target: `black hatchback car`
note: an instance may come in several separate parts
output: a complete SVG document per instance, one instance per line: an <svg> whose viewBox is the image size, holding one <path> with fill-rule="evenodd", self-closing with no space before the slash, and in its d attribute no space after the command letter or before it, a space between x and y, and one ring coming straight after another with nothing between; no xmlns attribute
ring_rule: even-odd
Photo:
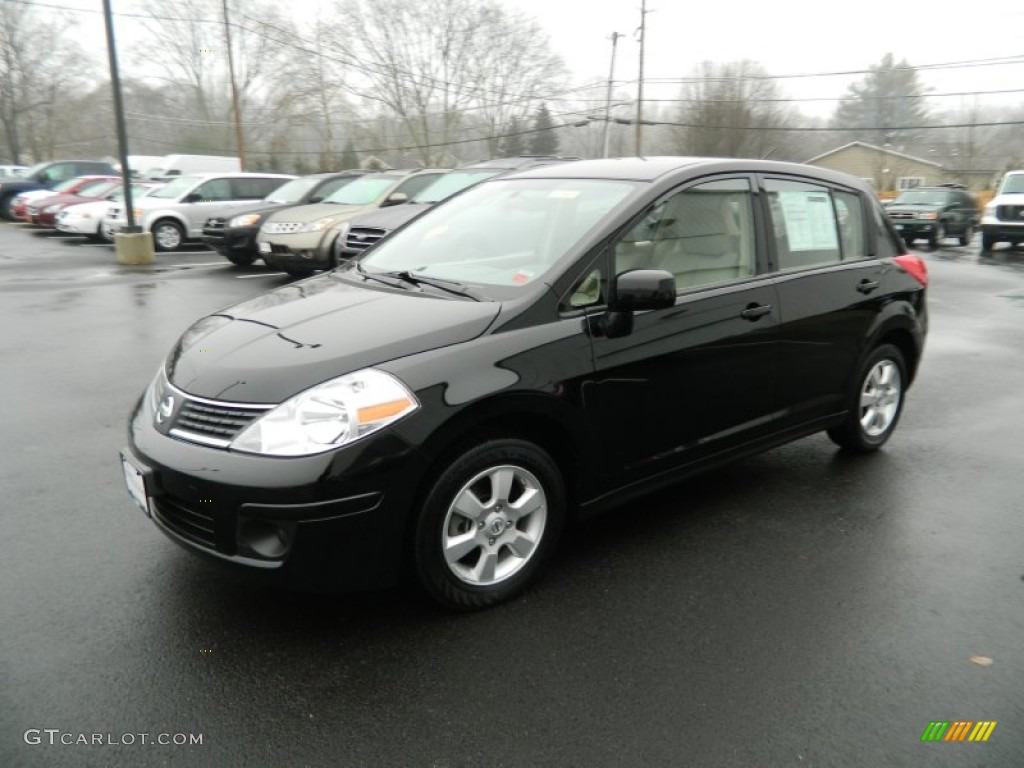
<svg viewBox="0 0 1024 768"><path fill-rule="evenodd" d="M907 252L871 191L854 177L808 166L768 161L667 157L585 161L538 168L485 181L443 202L353 261L317 277L293 283L203 318L184 333L133 410L122 462L129 493L164 533L188 549L274 579L313 588L363 588L391 583L407 568L433 598L452 608L480 608L522 591L550 556L565 524L713 466L824 430L844 449L875 451L893 435L927 335L924 262Z"/></svg>

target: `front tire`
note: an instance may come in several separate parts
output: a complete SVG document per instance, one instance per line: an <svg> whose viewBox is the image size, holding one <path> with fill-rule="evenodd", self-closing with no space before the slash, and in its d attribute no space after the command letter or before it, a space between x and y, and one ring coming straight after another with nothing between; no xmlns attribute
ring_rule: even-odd
<svg viewBox="0 0 1024 768"><path fill-rule="evenodd" d="M988 252L993 250L996 243L997 242L995 238L983 232L982 237L982 243L981 250L984 252Z"/></svg>
<svg viewBox="0 0 1024 768"><path fill-rule="evenodd" d="M563 477L548 453L533 443L517 439L493 439L464 452L440 472L425 499L416 523L413 555L418 582L433 599L450 609L469 610L489 607L519 594L536 576L555 547L564 522L566 502Z"/></svg>
<svg viewBox="0 0 1024 768"><path fill-rule="evenodd" d="M939 248L941 241L946 238L946 232L944 224L941 221L937 223L936 228L932 235L929 238L929 245L932 250Z"/></svg>
<svg viewBox="0 0 1024 768"><path fill-rule="evenodd" d="M11 194L0 198L0 218L9 221L15 221L13 209L13 203L15 195Z"/></svg>
<svg viewBox="0 0 1024 768"><path fill-rule="evenodd" d="M184 243L185 237L184 231L178 223L170 219L160 219L153 225L152 232L155 250L163 252L174 251L178 249Z"/></svg>
<svg viewBox="0 0 1024 768"><path fill-rule="evenodd" d="M881 447L890 437L896 428L902 411L905 388L908 381L906 364L902 352L892 344L883 344L873 350L861 365L854 390L849 401L849 412L843 424L828 430L829 438L842 448L859 453L873 452Z"/></svg>
<svg viewBox="0 0 1024 768"><path fill-rule="evenodd" d="M257 257L251 254L243 252L233 251L225 249L219 253L236 266L244 267L251 266L255 261Z"/></svg>

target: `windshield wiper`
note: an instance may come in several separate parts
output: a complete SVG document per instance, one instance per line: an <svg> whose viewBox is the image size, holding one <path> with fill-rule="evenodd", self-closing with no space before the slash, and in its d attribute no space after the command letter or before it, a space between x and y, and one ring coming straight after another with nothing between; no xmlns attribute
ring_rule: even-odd
<svg viewBox="0 0 1024 768"><path fill-rule="evenodd" d="M375 280L393 287L401 287L408 285L418 287L425 285L455 295L471 299L478 302L483 300L481 296L470 291L466 285L457 281L438 278L427 278L407 270L376 272L369 272L364 269L359 261L355 261L355 268L363 278ZM382 278L393 278L400 282L396 283Z"/></svg>

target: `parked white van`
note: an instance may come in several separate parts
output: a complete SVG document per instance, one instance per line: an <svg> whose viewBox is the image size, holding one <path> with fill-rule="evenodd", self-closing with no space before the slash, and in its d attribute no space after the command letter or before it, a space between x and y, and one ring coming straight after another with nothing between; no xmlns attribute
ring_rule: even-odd
<svg viewBox="0 0 1024 768"><path fill-rule="evenodd" d="M241 164L240 159L236 157L177 154L164 156L163 161L146 170L146 174L149 178L154 179L198 173L232 173L241 171Z"/></svg>

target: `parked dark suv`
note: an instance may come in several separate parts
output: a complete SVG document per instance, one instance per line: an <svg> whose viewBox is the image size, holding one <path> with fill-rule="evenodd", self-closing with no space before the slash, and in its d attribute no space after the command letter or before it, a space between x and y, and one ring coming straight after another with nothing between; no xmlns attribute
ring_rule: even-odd
<svg viewBox="0 0 1024 768"><path fill-rule="evenodd" d="M346 184L363 175L364 171L351 170L347 171L314 174L291 180L279 187L262 200L260 205L235 212L230 216L213 216L204 223L201 240L237 266L249 266L260 256L256 245L256 236L262 224L270 214L295 206L318 203Z"/></svg>
<svg viewBox="0 0 1024 768"><path fill-rule="evenodd" d="M83 160L62 160L38 164L28 169L21 176L0 177L0 216L8 220L14 219L11 207L15 196L20 193L39 189L50 189L60 183L76 177L88 175L117 176L117 172L111 164L103 161Z"/></svg>
<svg viewBox="0 0 1024 768"><path fill-rule="evenodd" d="M937 248L946 237L956 237L960 245L965 246L970 243L980 218L977 201L962 185L944 184L931 187L918 187L901 192L898 197L886 206L887 213L908 245L919 239L926 239L932 248Z"/></svg>
<svg viewBox="0 0 1024 768"><path fill-rule="evenodd" d="M269 579L317 588L366 587L394 581L404 565L439 602L457 609L485 607L519 593L549 558L565 525L700 471L822 430L847 451L874 452L892 436L920 360L927 327L925 266L906 252L871 189L855 177L809 166L761 160L654 157L562 163L492 178L440 203L351 262L311 279L293 283L202 318L182 335L132 412L122 466L130 494L160 530L188 549Z"/></svg>

